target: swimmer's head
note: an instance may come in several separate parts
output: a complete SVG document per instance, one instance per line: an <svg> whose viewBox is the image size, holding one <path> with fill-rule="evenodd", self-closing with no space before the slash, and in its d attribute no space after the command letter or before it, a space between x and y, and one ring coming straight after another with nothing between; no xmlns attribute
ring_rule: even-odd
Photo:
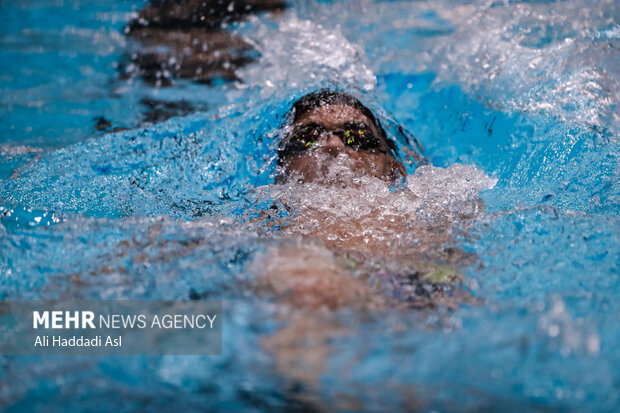
<svg viewBox="0 0 620 413"><path fill-rule="evenodd" d="M405 166L398 160L396 145L387 136L381 125L369 109L357 99L347 93L322 90L304 96L294 103L291 113L292 122L278 150L278 165L282 168L283 174L279 179L285 180L291 177L303 182L316 182L329 181L329 172L333 165L347 169L355 174L372 176L391 182L406 175Z"/></svg>

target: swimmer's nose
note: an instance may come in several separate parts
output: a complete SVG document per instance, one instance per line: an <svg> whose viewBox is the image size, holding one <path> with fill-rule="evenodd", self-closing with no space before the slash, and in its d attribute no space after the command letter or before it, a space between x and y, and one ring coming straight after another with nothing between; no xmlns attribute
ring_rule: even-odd
<svg viewBox="0 0 620 413"><path fill-rule="evenodd" d="M325 140L323 146L322 146L325 151L333 155L338 155L345 146L341 139L337 136L333 134L329 134L324 138Z"/></svg>

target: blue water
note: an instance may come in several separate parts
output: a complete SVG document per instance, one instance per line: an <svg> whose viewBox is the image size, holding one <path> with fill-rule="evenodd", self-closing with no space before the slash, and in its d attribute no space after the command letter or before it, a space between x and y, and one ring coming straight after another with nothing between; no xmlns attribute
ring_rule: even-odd
<svg viewBox="0 0 620 413"><path fill-rule="evenodd" d="M170 409L252 411L301 409L304 394L319 408L332 405L351 410L388 411L418 409L424 411L502 410L617 411L620 407L620 325L618 140L620 132L620 8L617 2L486 2L463 4L446 0L423 2L296 2L279 18L260 16L229 27L256 44L262 58L238 73L244 83L207 86L177 80L171 88L153 89L136 79L120 79L117 68L133 45L123 35L124 24L143 2L13 2L0 4L0 99L0 280L0 298L146 298L187 299L192 291L225 301L224 354L212 357L0 357L0 405L8 411L30 411ZM419 311L384 310L362 316L352 311L334 312L327 320L347 324L350 334L330 336L323 369L313 388L301 387L276 368L273 354L261 347L262 340L282 327L277 304L253 290L250 266L256 255L283 241L278 234L253 224L247 217L267 205L257 204L253 188L273 183L278 130L291 103L306 91L326 86L343 88L360 96L387 125L401 124L418 137L433 165L444 168L456 163L471 164L498 181L494 188L479 194L487 207L456 244L476 256L475 263L462 264L466 287L481 304ZM146 96L166 100L190 100L209 109L154 125L141 125L139 100ZM134 128L114 134L96 133L93 128L97 116L105 116L115 126Z"/></svg>

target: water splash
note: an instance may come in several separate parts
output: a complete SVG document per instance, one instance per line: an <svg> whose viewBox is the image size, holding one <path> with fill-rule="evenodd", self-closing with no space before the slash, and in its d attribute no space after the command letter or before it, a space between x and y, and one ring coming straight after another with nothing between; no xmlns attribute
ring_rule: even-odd
<svg viewBox="0 0 620 413"><path fill-rule="evenodd" d="M283 88L302 89L314 89L324 87L328 84L340 87L370 91L376 86L376 78L365 62L364 53L359 47L349 41L337 30L326 29L314 21L301 19L291 13L282 17L276 27L265 24L254 24L251 31L241 32L249 37L261 54L258 64L240 69L237 74L247 86L261 86L261 93L265 96Z"/></svg>
<svg viewBox="0 0 620 413"><path fill-rule="evenodd" d="M441 80L458 81L466 91L478 96L492 107L510 111L537 113L555 116L561 120L612 129L617 134L620 130L616 108L620 94L618 47L618 38L614 35L617 22L614 17L620 12L617 2L611 1L600 2L596 10L589 8L587 2L575 1L555 3L551 8L547 4L529 3L504 4L496 2L490 7L481 7L458 26L458 30L439 49L433 63Z"/></svg>

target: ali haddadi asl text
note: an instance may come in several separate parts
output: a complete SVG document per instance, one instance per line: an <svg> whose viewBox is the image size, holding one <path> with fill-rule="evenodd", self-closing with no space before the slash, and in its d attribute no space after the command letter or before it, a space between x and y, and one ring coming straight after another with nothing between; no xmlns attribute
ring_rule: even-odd
<svg viewBox="0 0 620 413"><path fill-rule="evenodd" d="M34 345L36 347L62 347L122 347L122 336L106 336L104 341L101 336L97 336L90 338L86 338L83 336L75 336L68 338L60 336L51 336L44 335L36 337Z"/></svg>

